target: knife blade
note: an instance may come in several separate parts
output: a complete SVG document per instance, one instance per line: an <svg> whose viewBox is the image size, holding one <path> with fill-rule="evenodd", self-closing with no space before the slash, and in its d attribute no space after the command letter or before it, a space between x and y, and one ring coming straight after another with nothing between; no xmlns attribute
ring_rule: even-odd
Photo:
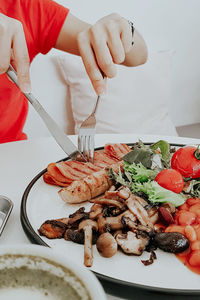
<svg viewBox="0 0 200 300"><path fill-rule="evenodd" d="M71 159L85 162L86 161L82 154L65 133L61 130L57 124L52 118L46 111L40 103L35 97L32 93L23 93L24 95L32 105L37 112L40 116L46 125L51 134L57 142L59 145L64 151ZM6 73L11 80L19 87L17 81L17 76L15 71L11 65L10 64L9 68Z"/></svg>

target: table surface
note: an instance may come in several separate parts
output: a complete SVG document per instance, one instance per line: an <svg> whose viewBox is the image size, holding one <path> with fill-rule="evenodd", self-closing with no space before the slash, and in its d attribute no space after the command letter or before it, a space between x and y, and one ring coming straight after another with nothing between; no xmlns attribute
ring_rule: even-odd
<svg viewBox="0 0 200 300"><path fill-rule="evenodd" d="M1 245L11 244L15 243L19 244L30 244L30 243L23 230L20 221L20 207L22 195L29 182L31 181L33 177L46 167L48 163L56 161L66 157L66 155L56 143L53 138L40 138L38 139L2 144L0 146L0 194L6 196L12 200L14 204L14 207L5 229L0 238ZM169 295L142 290L134 288L124 288L112 283L102 281L103 286L107 294L108 300L133 299L170 299L196 299L200 297ZM129 143L138 141L140 139L144 142L154 142L160 139L165 139L171 143L190 144L196 144L200 143L200 140L179 137L151 136L126 134L120 135L106 134L108 135L95 135L95 143L96 147L102 146L109 142L120 142ZM73 142L77 142L77 136L70 136Z"/></svg>

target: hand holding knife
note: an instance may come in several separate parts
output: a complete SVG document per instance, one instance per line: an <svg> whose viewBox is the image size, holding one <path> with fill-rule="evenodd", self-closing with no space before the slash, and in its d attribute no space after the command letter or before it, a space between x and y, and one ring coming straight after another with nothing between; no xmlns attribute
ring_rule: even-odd
<svg viewBox="0 0 200 300"><path fill-rule="evenodd" d="M51 117L45 110L40 103L34 96L32 93L23 93L24 95L32 105L44 122L49 130L51 134L63 150L72 160L76 160L85 162L86 160L78 149L72 142L68 136L62 131L56 123ZM13 67L10 64L9 68L6 73L11 80L18 86L16 73Z"/></svg>

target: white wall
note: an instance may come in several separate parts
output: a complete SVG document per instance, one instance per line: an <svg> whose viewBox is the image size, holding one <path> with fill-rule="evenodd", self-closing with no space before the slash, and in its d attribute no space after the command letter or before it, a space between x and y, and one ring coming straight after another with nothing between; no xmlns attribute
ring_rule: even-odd
<svg viewBox="0 0 200 300"><path fill-rule="evenodd" d="M112 12L116 12L133 21L145 39L150 51L170 49L175 50L173 61L172 101L169 104L170 113L173 121L176 126L194 123L200 121L200 19L199 15L200 11L200 0L98 0L58 0L56 1L70 8L71 13L89 22L93 23L99 18Z"/></svg>

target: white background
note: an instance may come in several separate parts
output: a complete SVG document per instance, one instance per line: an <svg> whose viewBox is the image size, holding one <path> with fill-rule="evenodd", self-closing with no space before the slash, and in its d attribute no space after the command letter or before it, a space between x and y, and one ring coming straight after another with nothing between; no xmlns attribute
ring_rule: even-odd
<svg viewBox="0 0 200 300"><path fill-rule="evenodd" d="M149 51L171 49L175 51L173 61L172 101L169 105L170 109L170 113L174 123L177 126L194 123L200 121L200 19L199 15L200 11L200 0L106 0L58 0L57 2L61 3L70 8L71 13L89 22L93 23L99 18L112 12L116 12L133 21L143 36L147 44Z"/></svg>

